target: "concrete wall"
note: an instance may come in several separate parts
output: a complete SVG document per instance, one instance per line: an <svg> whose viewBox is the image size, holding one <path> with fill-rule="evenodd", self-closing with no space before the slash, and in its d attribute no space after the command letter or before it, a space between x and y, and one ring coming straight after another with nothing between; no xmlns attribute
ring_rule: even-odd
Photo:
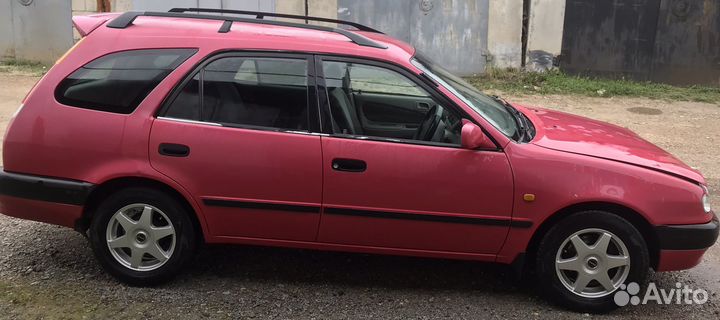
<svg viewBox="0 0 720 320"><path fill-rule="evenodd" d="M308 15L311 16L322 17L336 19L338 8L337 0L308 0ZM276 12L280 13L300 15L305 15L305 0L276 0ZM311 22L311 24L323 25L336 27L336 25L329 23L315 22ZM287 21L293 21L297 22L298 20L291 19Z"/></svg>
<svg viewBox="0 0 720 320"><path fill-rule="evenodd" d="M52 63L68 49L72 46L71 2L64 0L37 0L33 1L25 0L5 0L0 6L0 55L18 59L39 61L47 63Z"/></svg>
<svg viewBox="0 0 720 320"><path fill-rule="evenodd" d="M523 0L496 0L489 3L488 38L488 49L490 56L489 65L496 68L520 68L522 57L522 30L523 8Z"/></svg>
<svg viewBox="0 0 720 320"><path fill-rule="evenodd" d="M85 15L98 14L97 0L72 0L72 16ZM110 12L123 12L133 10L133 0L110 0ZM80 35L77 30L73 28L73 40L76 41L80 39Z"/></svg>
<svg viewBox="0 0 720 320"><path fill-rule="evenodd" d="M73 15L81 15L94 14L98 12L97 4L97 0L72 0L72 5ZM122 12L132 10L133 6L133 0L110 0L110 12Z"/></svg>
<svg viewBox="0 0 720 320"><path fill-rule="evenodd" d="M553 67L553 59L561 54L564 20L566 0L532 0L530 6L526 66L529 70L536 71L546 70Z"/></svg>
<svg viewBox="0 0 720 320"><path fill-rule="evenodd" d="M12 2L4 1L0 1L0 58L7 57L15 57L14 32L12 14Z"/></svg>

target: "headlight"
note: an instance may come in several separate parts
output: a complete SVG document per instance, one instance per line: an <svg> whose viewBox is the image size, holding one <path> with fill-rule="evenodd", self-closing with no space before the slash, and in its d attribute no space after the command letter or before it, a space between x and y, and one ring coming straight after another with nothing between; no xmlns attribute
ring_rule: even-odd
<svg viewBox="0 0 720 320"><path fill-rule="evenodd" d="M711 211L710 199L709 197L708 190L707 188L703 186L703 188L705 192L702 198L702 202L704 210L706 213L710 213Z"/></svg>

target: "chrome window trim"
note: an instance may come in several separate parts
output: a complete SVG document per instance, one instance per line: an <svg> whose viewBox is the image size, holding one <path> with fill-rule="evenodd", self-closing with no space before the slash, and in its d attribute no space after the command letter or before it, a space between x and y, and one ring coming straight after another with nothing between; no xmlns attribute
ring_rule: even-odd
<svg viewBox="0 0 720 320"><path fill-rule="evenodd" d="M219 123L202 121L185 119L171 117L167 117L162 116L156 118L158 119L172 121L179 122L195 124L207 125L223 127L223 125Z"/></svg>
<svg viewBox="0 0 720 320"><path fill-rule="evenodd" d="M221 123L203 121L183 119L179 118L159 116L157 119L177 122L211 126L229 128L250 130L275 132L301 135L314 136L330 136L327 134L307 131L287 130L272 127L268 127L236 125L225 125Z"/></svg>

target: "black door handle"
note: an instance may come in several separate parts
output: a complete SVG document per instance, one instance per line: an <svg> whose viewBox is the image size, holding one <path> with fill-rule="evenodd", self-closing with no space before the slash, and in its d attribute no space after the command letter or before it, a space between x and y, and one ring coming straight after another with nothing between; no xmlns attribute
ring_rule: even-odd
<svg viewBox="0 0 720 320"><path fill-rule="evenodd" d="M332 168L337 171L354 172L363 172L367 169L367 165L365 161L353 159L343 159L337 158L332 160Z"/></svg>
<svg viewBox="0 0 720 320"><path fill-rule="evenodd" d="M190 153L190 149L187 145L168 143L161 143L159 146L158 152L162 155L173 157L187 157Z"/></svg>

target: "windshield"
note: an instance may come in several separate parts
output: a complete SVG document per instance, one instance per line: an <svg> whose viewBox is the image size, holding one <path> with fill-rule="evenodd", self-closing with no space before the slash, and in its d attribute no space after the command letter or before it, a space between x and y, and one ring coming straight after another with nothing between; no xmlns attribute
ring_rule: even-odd
<svg viewBox="0 0 720 320"><path fill-rule="evenodd" d="M520 134L517 122L515 116L500 102L484 94L462 79L456 76L451 73L420 54L416 54L412 61L414 65L425 73L435 81L438 82L471 107L479 114L504 134L509 137L517 140Z"/></svg>

